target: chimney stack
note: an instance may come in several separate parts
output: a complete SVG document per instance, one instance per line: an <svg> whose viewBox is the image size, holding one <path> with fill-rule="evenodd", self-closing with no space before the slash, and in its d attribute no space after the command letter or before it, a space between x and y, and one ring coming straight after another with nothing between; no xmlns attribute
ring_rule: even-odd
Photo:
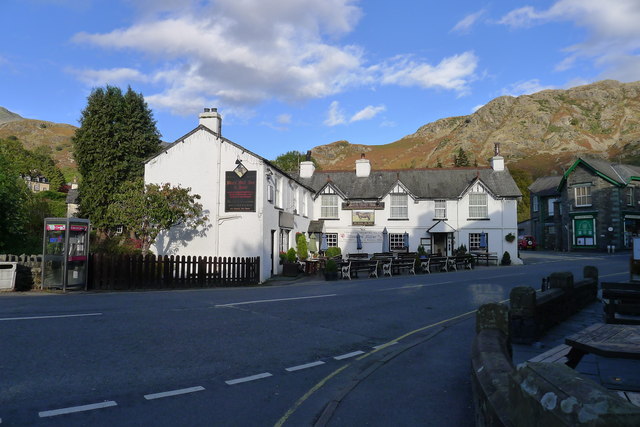
<svg viewBox="0 0 640 427"><path fill-rule="evenodd" d="M219 136L221 136L221 115L217 112L217 108L204 108L204 112L199 114L199 124L204 126L211 130Z"/></svg>
<svg viewBox="0 0 640 427"><path fill-rule="evenodd" d="M370 175L371 169L370 161L369 160L365 158L365 154L363 152L360 159L356 160L356 177L367 177Z"/></svg>
<svg viewBox="0 0 640 427"><path fill-rule="evenodd" d="M500 144L495 142L494 147L494 156L491 160L491 165L494 171L504 171L504 159L500 154Z"/></svg>
<svg viewBox="0 0 640 427"><path fill-rule="evenodd" d="M299 169L300 178L311 178L315 171L315 166L311 158L311 151L307 151L306 160L301 162L299 166L300 170Z"/></svg>

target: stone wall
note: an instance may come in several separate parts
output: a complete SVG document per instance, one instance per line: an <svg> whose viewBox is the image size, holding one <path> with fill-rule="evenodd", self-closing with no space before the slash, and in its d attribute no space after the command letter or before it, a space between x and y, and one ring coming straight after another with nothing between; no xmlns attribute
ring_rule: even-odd
<svg viewBox="0 0 640 427"><path fill-rule="evenodd" d="M28 291L32 289L37 289L41 288L42 268L42 255L20 255L0 254L0 262L16 262L17 264L15 291Z"/></svg>

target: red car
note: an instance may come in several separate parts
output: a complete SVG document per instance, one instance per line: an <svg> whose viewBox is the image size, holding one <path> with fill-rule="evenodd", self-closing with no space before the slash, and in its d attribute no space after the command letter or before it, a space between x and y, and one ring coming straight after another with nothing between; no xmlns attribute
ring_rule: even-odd
<svg viewBox="0 0 640 427"><path fill-rule="evenodd" d="M532 249L532 250L536 249L537 244L535 239L534 236L528 235L524 235L526 236L520 236L518 240L518 243L519 249Z"/></svg>

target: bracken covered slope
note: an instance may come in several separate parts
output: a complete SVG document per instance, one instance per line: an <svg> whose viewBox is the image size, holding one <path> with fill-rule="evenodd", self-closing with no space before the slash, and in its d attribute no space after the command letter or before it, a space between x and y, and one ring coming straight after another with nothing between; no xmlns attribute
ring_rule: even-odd
<svg viewBox="0 0 640 427"><path fill-rule="evenodd" d="M625 160L640 156L640 82L624 83L609 80L565 90L546 90L530 95L516 97L506 96L496 98L471 115L447 118L422 126L415 133L390 144L373 146L352 145L344 140L313 148L313 155L323 169L353 169L355 160L364 152L374 168L383 169L433 167L440 161L443 166L451 166L455 152L461 147L466 151L471 162L477 161L478 165L486 165L493 152L495 143L501 143L501 152L510 166L527 170L538 176L560 170L577 155L587 153L609 159Z"/></svg>

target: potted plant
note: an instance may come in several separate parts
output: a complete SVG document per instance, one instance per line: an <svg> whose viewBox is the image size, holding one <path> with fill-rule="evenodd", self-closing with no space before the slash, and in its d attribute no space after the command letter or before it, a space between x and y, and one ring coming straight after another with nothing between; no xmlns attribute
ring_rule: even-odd
<svg viewBox="0 0 640 427"><path fill-rule="evenodd" d="M308 257L308 247L307 242L305 236L301 233L297 233L296 235L297 253L298 259L302 261L306 260Z"/></svg>
<svg viewBox="0 0 640 427"><path fill-rule="evenodd" d="M299 266L297 262L296 251L294 248L290 248L286 253L284 262L283 267L283 275L289 277L294 277L298 275L299 271Z"/></svg>
<svg viewBox="0 0 640 427"><path fill-rule="evenodd" d="M511 264L511 260L509 252L505 251L502 257L501 261L501 265L505 266Z"/></svg>
<svg viewBox="0 0 640 427"><path fill-rule="evenodd" d="M329 281L338 279L338 266L335 260L331 259L327 260L326 265L324 271L325 280Z"/></svg>

